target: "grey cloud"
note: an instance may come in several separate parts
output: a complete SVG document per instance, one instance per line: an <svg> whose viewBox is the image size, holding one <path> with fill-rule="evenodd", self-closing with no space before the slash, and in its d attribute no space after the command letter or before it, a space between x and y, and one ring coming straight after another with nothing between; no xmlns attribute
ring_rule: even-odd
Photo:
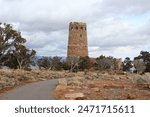
<svg viewBox="0 0 150 117"><path fill-rule="evenodd" d="M125 21L115 18L115 19L105 22L100 21L100 22L97 23L90 27L90 28L94 29L89 31L90 32L90 36L89 41L90 46L97 46L104 47L106 46L107 48L123 46L131 46L144 45L146 43L150 43L149 36L150 38L150 33L148 29L149 27L148 23L144 26L137 28L132 25L126 24ZM93 37L95 40L97 41L93 41Z"/></svg>
<svg viewBox="0 0 150 117"><path fill-rule="evenodd" d="M148 11L146 10L150 10L149 7L150 9L150 1L148 0L103 0L102 4L102 8L106 8L103 10L106 12L112 13L110 14L117 13L125 13L138 14L143 13Z"/></svg>
<svg viewBox="0 0 150 117"><path fill-rule="evenodd" d="M133 23L129 21L132 16L136 16L143 17L143 14L150 14L150 0L81 0L48 0L0 0L0 7L1 9L0 14L0 18L1 22L5 22L15 24L22 33L25 38L27 38L27 43L26 45L30 48L34 48L39 55L66 55L66 52L68 40L68 23L72 21L80 21L87 22L88 30L88 34L90 55L95 55L101 52L106 52L107 54L112 53L117 54L116 50L119 48L126 48L130 47L138 51L140 51L134 48L140 47L138 48L143 49L150 46L146 46L146 44L150 43L150 31L149 24L150 26L150 21L146 20L143 24L140 20L141 26L137 26L132 24ZM133 20L138 20L137 18ZM125 50L128 51L128 49Z"/></svg>

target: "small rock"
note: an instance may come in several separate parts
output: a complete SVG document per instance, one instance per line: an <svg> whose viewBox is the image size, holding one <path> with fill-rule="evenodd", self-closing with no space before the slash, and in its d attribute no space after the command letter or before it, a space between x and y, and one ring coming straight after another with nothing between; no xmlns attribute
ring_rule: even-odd
<svg viewBox="0 0 150 117"><path fill-rule="evenodd" d="M99 92L100 89L98 88L90 88L95 92Z"/></svg>
<svg viewBox="0 0 150 117"><path fill-rule="evenodd" d="M10 82L9 86L15 86L15 82Z"/></svg>
<svg viewBox="0 0 150 117"><path fill-rule="evenodd" d="M83 79L83 77L77 76L76 75L75 79L79 79L79 80Z"/></svg>
<svg viewBox="0 0 150 117"><path fill-rule="evenodd" d="M89 76L86 76L85 79L89 80L93 80L93 77Z"/></svg>
<svg viewBox="0 0 150 117"><path fill-rule="evenodd" d="M88 87L86 86L82 86L82 88L88 90Z"/></svg>
<svg viewBox="0 0 150 117"><path fill-rule="evenodd" d="M118 76L116 75L112 77L114 78L112 79L118 79L116 80L122 79Z"/></svg>
<svg viewBox="0 0 150 117"><path fill-rule="evenodd" d="M46 81L46 79L41 79L41 81ZM37 81L34 79L32 79L32 81Z"/></svg>
<svg viewBox="0 0 150 117"><path fill-rule="evenodd" d="M150 73L146 72L148 73L145 73L146 76L150 77Z"/></svg>
<svg viewBox="0 0 150 117"><path fill-rule="evenodd" d="M74 92L74 90L72 89L67 90L70 92Z"/></svg>
<svg viewBox="0 0 150 117"><path fill-rule="evenodd" d="M137 84L147 84L147 81L144 79L141 78L137 80Z"/></svg>
<svg viewBox="0 0 150 117"><path fill-rule="evenodd" d="M68 93L70 94L65 94L65 98L68 99L74 100L75 99L84 99L85 95L82 93Z"/></svg>
<svg viewBox="0 0 150 117"><path fill-rule="evenodd" d="M67 81L64 77L63 79L59 79L58 82L60 85L66 85L67 87Z"/></svg>
<svg viewBox="0 0 150 117"><path fill-rule="evenodd" d="M128 93L130 94L127 95L127 99L135 99L136 97L136 95Z"/></svg>
<svg viewBox="0 0 150 117"><path fill-rule="evenodd" d="M66 90L67 88L67 86L62 85L58 85L55 90L58 91L62 90Z"/></svg>

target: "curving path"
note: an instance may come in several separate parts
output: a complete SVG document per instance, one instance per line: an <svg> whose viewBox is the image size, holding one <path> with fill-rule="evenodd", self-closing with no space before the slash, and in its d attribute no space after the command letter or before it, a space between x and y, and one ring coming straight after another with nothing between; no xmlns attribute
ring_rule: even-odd
<svg viewBox="0 0 150 117"><path fill-rule="evenodd" d="M23 86L17 88L7 92L7 93L0 97L0 100L55 100L54 93L55 88L58 82L55 78L54 80L41 81L39 82L27 84Z"/></svg>

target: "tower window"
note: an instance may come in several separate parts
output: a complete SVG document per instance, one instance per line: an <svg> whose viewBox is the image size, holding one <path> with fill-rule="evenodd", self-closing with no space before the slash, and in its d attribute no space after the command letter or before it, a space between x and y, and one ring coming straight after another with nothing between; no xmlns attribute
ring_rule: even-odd
<svg viewBox="0 0 150 117"><path fill-rule="evenodd" d="M81 27L81 30L83 30L83 27Z"/></svg>
<svg viewBox="0 0 150 117"><path fill-rule="evenodd" d="M69 28L72 30L73 30L73 27Z"/></svg>
<svg viewBox="0 0 150 117"><path fill-rule="evenodd" d="M76 26L77 31L78 29L78 27Z"/></svg>
<svg viewBox="0 0 150 117"><path fill-rule="evenodd" d="M86 31L86 26L85 29Z"/></svg>
<svg viewBox="0 0 150 117"><path fill-rule="evenodd" d="M80 34L81 39L82 38L82 34Z"/></svg>

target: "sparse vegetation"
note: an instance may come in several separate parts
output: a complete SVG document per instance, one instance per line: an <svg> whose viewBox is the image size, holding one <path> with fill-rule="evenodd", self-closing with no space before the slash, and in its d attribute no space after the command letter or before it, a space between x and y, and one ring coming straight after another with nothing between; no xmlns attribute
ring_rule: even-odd
<svg viewBox="0 0 150 117"><path fill-rule="evenodd" d="M140 59L141 61L142 59L146 68L144 71L145 72L150 72L150 53L146 51L141 51L139 56L135 57L134 60Z"/></svg>
<svg viewBox="0 0 150 117"><path fill-rule="evenodd" d="M150 86L150 74L140 75L128 74L127 76L125 75L121 75L115 74L117 75L111 75L107 73L98 75L94 72L89 72L88 74L76 77L61 79L60 78L59 83L57 87L56 86L55 94L58 99L76 99L74 100L83 99L95 99L93 100L98 99L150 99L150 94L149 90Z"/></svg>
<svg viewBox="0 0 150 117"><path fill-rule="evenodd" d="M62 70L62 64L61 59L63 58L59 57L55 56L56 57L43 57L37 61L38 66L41 68L42 67L46 69L53 70Z"/></svg>
<svg viewBox="0 0 150 117"><path fill-rule="evenodd" d="M126 57L123 63L123 71L130 72L130 70L133 66L132 62L129 57Z"/></svg>
<svg viewBox="0 0 150 117"><path fill-rule="evenodd" d="M102 55L100 57L96 58L97 66L99 70L104 70L113 68L114 64L114 58L112 57L106 57Z"/></svg>
<svg viewBox="0 0 150 117"><path fill-rule="evenodd" d="M74 77L80 75L75 73L70 73L63 71L58 72L60 71L41 70L28 71L22 70L10 70L12 69L6 70L2 70L1 68L0 73L0 89L9 88L7 87L12 87L12 88L19 85L23 83L33 82L46 80L51 79L68 78Z"/></svg>
<svg viewBox="0 0 150 117"><path fill-rule="evenodd" d="M63 60L62 57L54 56L56 57L43 57L37 60L36 62L39 69L35 70L29 68L33 63L33 59L36 54L36 50L31 50L25 47L26 39L21 36L21 32L17 31L9 24L4 23L4 24L0 23L0 67L7 67L6 71L5 69L0 69L0 92L4 89L17 86L24 83L40 81L43 80L65 78L60 81L60 85L57 86L56 91L56 96L60 99L70 99L70 97L75 96L75 99L149 99L150 94L149 89L150 91L150 72L150 57L150 53L146 51L141 51L139 56L135 57L133 61L127 56L123 62L119 59L112 57L107 57L103 55L93 59L89 57L69 57ZM138 73L136 74L130 74L131 71ZM124 75L123 71L127 72Z"/></svg>
<svg viewBox="0 0 150 117"><path fill-rule="evenodd" d="M145 64L143 60L144 59L137 59L133 61L134 65L136 69L137 73L141 73L145 72L146 68Z"/></svg>

